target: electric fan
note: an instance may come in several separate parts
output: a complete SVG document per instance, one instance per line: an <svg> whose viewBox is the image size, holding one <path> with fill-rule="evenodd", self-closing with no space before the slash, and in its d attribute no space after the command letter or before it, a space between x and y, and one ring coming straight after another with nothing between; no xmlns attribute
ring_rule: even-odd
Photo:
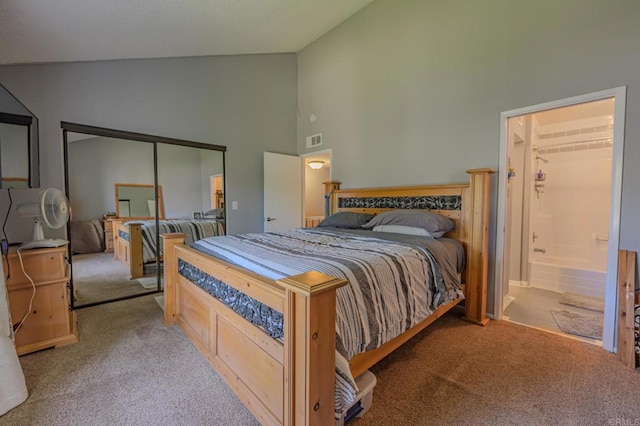
<svg viewBox="0 0 640 426"><path fill-rule="evenodd" d="M22 250L35 248L48 247L56 247L68 244L68 241L63 239L45 239L43 230L42 221L49 228L54 229L58 229L64 226L69 218L69 204L67 199L61 191L55 188L48 188L40 192L37 202L25 203L17 206L17 210L19 215L26 217L33 217L34 221L32 241L25 243L21 246Z"/></svg>

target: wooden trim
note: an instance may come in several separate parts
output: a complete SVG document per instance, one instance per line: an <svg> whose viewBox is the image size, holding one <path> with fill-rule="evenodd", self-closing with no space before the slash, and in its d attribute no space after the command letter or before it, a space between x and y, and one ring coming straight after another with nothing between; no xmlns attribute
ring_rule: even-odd
<svg viewBox="0 0 640 426"><path fill-rule="evenodd" d="M465 320L481 325L486 325L489 320L486 316L486 306L488 271L488 233L490 206L490 176L494 171L490 169L473 169L466 172L471 175L470 190L470 199L466 206L471 208L471 220L469 228L470 232L467 249L467 298L465 302Z"/></svg>
<svg viewBox="0 0 640 426"><path fill-rule="evenodd" d="M274 281L185 246L181 234L164 234L165 324L177 323L253 414L263 424L312 425L332 424L335 382L335 290L346 282L315 271ZM463 210L443 213L453 218L458 228L450 234L461 239L467 252L467 269L464 275L466 302L465 318L479 324L486 324L486 287L490 177L492 169L469 170L470 183L464 184L334 191L332 199L342 196L379 194L461 195ZM284 342L282 349L261 329L247 322L194 284L178 275L177 265L180 259L284 314ZM351 363L352 372L357 375L391 352L457 304L458 299L439 308L427 319L377 350L354 357Z"/></svg>
<svg viewBox="0 0 640 426"><path fill-rule="evenodd" d="M325 187L324 194L325 192L325 201L328 198L329 207L328 212L332 212L335 211L333 192L340 189L341 182L333 181L326 182L322 182ZM327 214L326 210L323 214Z"/></svg>
<svg viewBox="0 0 640 426"><path fill-rule="evenodd" d="M164 268L164 312L163 320L166 325L175 324L175 285L177 273L177 261L175 253L175 247L179 244L183 244L186 234L180 233L165 233L160 235L163 241L163 251L165 255Z"/></svg>
<svg viewBox="0 0 640 426"><path fill-rule="evenodd" d="M618 315L618 334L617 357L624 365L634 369L636 368L635 339L634 334L635 291L636 269L636 252L623 250L619 250L618 277L619 302Z"/></svg>
<svg viewBox="0 0 640 426"><path fill-rule="evenodd" d="M347 284L347 281L313 271L277 281L285 290L284 328L285 332L284 349L285 353L284 374L284 424L289 425L300 424L327 425L333 423L335 380L335 317L336 289Z"/></svg>
<svg viewBox="0 0 640 426"><path fill-rule="evenodd" d="M434 313L418 324L406 332L402 334L378 348L370 351L364 352L353 357L349 363L352 374L356 377L363 373L403 344L409 340L425 328L443 315L459 303L463 299L459 298L439 307Z"/></svg>
<svg viewBox="0 0 640 426"><path fill-rule="evenodd" d="M144 276L143 250L141 224L131 224L127 225L122 222L128 219L112 219L113 228L114 250L114 259L125 263L129 270L130 279L136 279ZM121 231L129 235L129 241L121 237L119 233Z"/></svg>

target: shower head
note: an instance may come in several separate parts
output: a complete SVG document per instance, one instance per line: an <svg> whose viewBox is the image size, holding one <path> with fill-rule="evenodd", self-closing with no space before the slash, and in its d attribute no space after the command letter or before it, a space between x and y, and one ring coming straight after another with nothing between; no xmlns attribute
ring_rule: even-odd
<svg viewBox="0 0 640 426"><path fill-rule="evenodd" d="M539 156L536 156L535 158L536 160L540 160L544 162L546 164L550 161Z"/></svg>

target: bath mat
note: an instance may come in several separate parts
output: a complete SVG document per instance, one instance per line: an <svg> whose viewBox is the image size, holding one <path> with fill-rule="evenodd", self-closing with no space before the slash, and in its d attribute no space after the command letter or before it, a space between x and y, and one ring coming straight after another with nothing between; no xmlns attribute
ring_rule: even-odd
<svg viewBox="0 0 640 426"><path fill-rule="evenodd" d="M551 312L559 328L565 333L594 339L598 340L602 340L603 320L603 315L594 313L579 313L562 310L552 310Z"/></svg>
<svg viewBox="0 0 640 426"><path fill-rule="evenodd" d="M573 306L594 311L599 312L604 312L604 300L600 298L588 296L581 295L572 293L562 293L559 303L566 305Z"/></svg>
<svg viewBox="0 0 640 426"><path fill-rule="evenodd" d="M157 287L157 279L154 275L153 277L138 278L137 280L139 284L143 286L145 289L149 289L149 290L158 288Z"/></svg>

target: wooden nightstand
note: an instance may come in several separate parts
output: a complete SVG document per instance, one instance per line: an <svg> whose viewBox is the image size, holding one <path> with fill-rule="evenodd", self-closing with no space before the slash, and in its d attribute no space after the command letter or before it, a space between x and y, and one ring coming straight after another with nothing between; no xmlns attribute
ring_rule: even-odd
<svg viewBox="0 0 640 426"><path fill-rule="evenodd" d="M69 310L69 292L67 287L70 277L70 269L67 260L67 246L52 248L45 248L21 251L25 271L34 280L36 291L30 313L21 327L15 334L16 352L21 355L48 348L78 342L75 312ZM3 256L5 274L10 273L10 278L6 279L11 316L14 326L20 322L25 314L29 309L29 305L32 295L32 286L22 270L16 249L12 247L8 256L9 269Z"/></svg>
<svg viewBox="0 0 640 426"><path fill-rule="evenodd" d="M113 227L113 223L112 219L116 218L114 216L104 215L103 219L104 239L105 252L114 253L114 242Z"/></svg>

